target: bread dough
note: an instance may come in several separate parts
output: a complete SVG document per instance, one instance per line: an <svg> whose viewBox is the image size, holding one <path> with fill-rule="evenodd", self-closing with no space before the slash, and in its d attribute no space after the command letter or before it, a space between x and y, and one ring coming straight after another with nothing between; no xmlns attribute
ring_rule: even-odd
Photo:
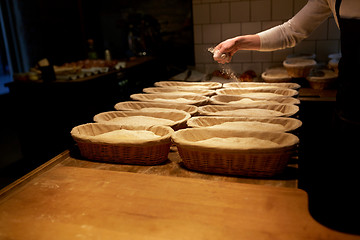
<svg viewBox="0 0 360 240"><path fill-rule="evenodd" d="M280 124L269 123L252 121L236 121L232 122L226 122L216 125L212 126L212 128L223 128L241 130L246 130L265 131L280 131L285 132L286 130L284 126Z"/></svg>
<svg viewBox="0 0 360 240"><path fill-rule="evenodd" d="M156 139L162 137L160 136L155 134L154 132L145 130L132 130L120 129L122 130L117 130L97 135L91 138L95 139L94 140L106 142L121 142L125 141L142 140L151 140Z"/></svg>
<svg viewBox="0 0 360 240"><path fill-rule="evenodd" d="M167 119L153 117L147 116L127 116L125 117L117 117L110 120L107 122L117 123L115 124L132 125L136 125L134 126L143 125L148 126L159 125L163 125L170 126L174 124L175 124L175 122L171 120Z"/></svg>
<svg viewBox="0 0 360 240"><path fill-rule="evenodd" d="M277 147L280 145L278 143L270 141L271 140L266 140L250 137L246 137L242 138L238 137L233 137L225 138L213 137L215 138L211 138L204 140L197 141L197 143L210 147L226 147L233 148L235 147L241 149L262 148L272 148Z"/></svg>

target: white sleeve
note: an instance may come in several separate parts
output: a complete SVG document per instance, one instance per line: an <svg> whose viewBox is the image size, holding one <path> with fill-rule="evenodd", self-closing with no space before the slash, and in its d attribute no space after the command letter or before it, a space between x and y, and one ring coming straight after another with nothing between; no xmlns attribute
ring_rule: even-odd
<svg viewBox="0 0 360 240"><path fill-rule="evenodd" d="M298 43L309 36L319 25L329 17L332 13L327 0L309 0L307 4L292 18L283 24L264 31L257 34L260 38L260 51L270 51L287 48L294 47Z"/></svg>

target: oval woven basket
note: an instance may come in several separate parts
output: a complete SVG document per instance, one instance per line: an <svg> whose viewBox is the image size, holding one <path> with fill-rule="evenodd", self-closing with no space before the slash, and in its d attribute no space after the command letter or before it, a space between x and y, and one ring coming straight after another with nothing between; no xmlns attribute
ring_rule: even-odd
<svg viewBox="0 0 360 240"><path fill-rule="evenodd" d="M205 172L223 174L238 175L254 177L270 177L282 173L286 167L289 160L296 150L299 139L295 135L287 133L273 132L240 131L219 129L199 128L185 129L174 132L172 138L178 149L181 158L186 168L198 171ZM271 141L277 143L278 147L259 147L249 148L245 146L238 145L220 146L212 146L197 142L199 141L214 138L231 138L229 137L244 138L248 137Z"/></svg>
<svg viewBox="0 0 360 240"><path fill-rule="evenodd" d="M224 88L216 90L217 95L238 95L247 94L262 93L271 93L275 95L273 97L285 96L289 97L293 97L298 95L298 91L293 89L276 87L264 88L256 87L252 87L254 88Z"/></svg>
<svg viewBox="0 0 360 240"><path fill-rule="evenodd" d="M302 122L299 120L294 118L280 117L268 117L270 118L262 117L232 117L210 116L198 116L190 118L187 122L187 126L193 128L210 127L214 127L218 128L218 125L228 122L255 122L275 124L279 124L283 126L285 132L294 132L302 126ZM247 130L258 131L257 129L249 129Z"/></svg>
<svg viewBox="0 0 360 240"><path fill-rule="evenodd" d="M161 82L156 82L155 81L154 86L161 87L191 87L194 89L217 89L222 87L222 83L218 82L192 82L174 81L159 81Z"/></svg>
<svg viewBox="0 0 360 240"><path fill-rule="evenodd" d="M296 98L290 97L276 97L268 99L261 99L245 97L242 95L214 95L216 96L212 96L209 100L211 104L227 105L238 104L268 104L300 104L300 100Z"/></svg>
<svg viewBox="0 0 360 240"><path fill-rule="evenodd" d="M166 126L172 127L175 131L176 130L187 127L186 126L187 119L188 120L191 116L190 114L182 111L164 111L162 112L158 111L154 112L138 111L133 110L135 111L111 111L100 113L94 116L93 121L101 123L116 124L116 122L111 122L112 119L120 117L140 116L144 116L151 117L161 119L165 119L173 121L174 122ZM132 125L134 126L139 125L135 123L133 124L125 124L128 125ZM141 125L147 125L146 122L140 124ZM161 125L161 123L157 124L155 125ZM147 126L154 126L151 124Z"/></svg>
<svg viewBox="0 0 360 240"><path fill-rule="evenodd" d="M272 87L287 88L297 90L301 87L299 84L295 83L286 82L280 83L276 83L258 82L232 82L228 83L225 83L223 84L223 88L245 88L264 87Z"/></svg>
<svg viewBox="0 0 360 240"><path fill-rule="evenodd" d="M232 105L209 105L203 106L198 108L199 115L218 116L230 116L251 117L288 117L293 116L298 113L299 107L295 105L291 104L269 104L271 105L264 104L260 104L256 106ZM246 110L250 108L250 111Z"/></svg>
<svg viewBox="0 0 360 240"><path fill-rule="evenodd" d="M71 135L78 146L80 153L83 157L91 160L107 162L121 163L126 164L149 165L154 165L164 163L168 158L168 154L170 150L171 140L171 136L174 131L172 128L165 126L125 126L95 123L89 123L74 127L71 132ZM115 143L106 141L96 140L96 136L105 133L120 129L133 130L145 130L150 131L161 137L151 140L133 140L132 142L126 141L121 142L121 141Z"/></svg>
<svg viewBox="0 0 360 240"><path fill-rule="evenodd" d="M126 101L124 102L120 102L118 103L113 107L117 110L123 111L142 110L147 108L151 109L155 108L175 110L181 110L186 112L190 114L190 115L194 115L196 114L198 110L197 106L193 105L179 104L171 104L167 103L151 102L131 101Z"/></svg>
<svg viewBox="0 0 360 240"><path fill-rule="evenodd" d="M151 87L147 88L144 88L143 91L145 93L159 93L182 94L195 94L205 96L211 96L215 94L216 94L215 90L205 89L197 89L185 88L167 87Z"/></svg>
<svg viewBox="0 0 360 240"><path fill-rule="evenodd" d="M199 106L207 104L209 98L204 96L192 94L186 95L165 94L152 94L148 93L142 94L143 93L139 93L137 94L133 94L129 97L133 100L144 101L156 102L171 103L183 103L185 104Z"/></svg>

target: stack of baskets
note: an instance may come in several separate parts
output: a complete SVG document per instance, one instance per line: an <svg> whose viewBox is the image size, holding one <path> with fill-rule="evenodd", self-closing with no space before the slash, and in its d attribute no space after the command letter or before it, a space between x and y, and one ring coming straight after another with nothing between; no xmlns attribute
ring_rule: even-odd
<svg viewBox="0 0 360 240"><path fill-rule="evenodd" d="M210 173L237 175L255 177L270 177L282 173L297 149L298 141L297 132L301 125L301 121L296 118L299 109L297 96L300 85L292 83L234 83L202 82L163 81L154 83L154 87L144 89L144 93L135 94L131 95L132 101L120 102L115 105L116 111L100 113L93 117L95 122L75 127L71 133L78 145L82 155L86 158L99 161L106 161L129 164L152 165L162 163L167 159L171 144L175 144L186 169ZM152 132L160 137L153 140L137 140L113 142L94 142L93 137L102 133L114 131L124 129L131 131L143 130ZM130 116L137 116L159 118L171 120L173 124L153 125L120 125L111 120ZM272 144L267 146L237 144L220 145L222 144L209 145L206 141L216 137L220 141L234 140L259 141ZM188 103L179 103L179 99L188 99ZM277 129L263 129L263 127L276 126ZM229 127L222 124L236 124ZM241 131L239 126L246 126Z"/></svg>

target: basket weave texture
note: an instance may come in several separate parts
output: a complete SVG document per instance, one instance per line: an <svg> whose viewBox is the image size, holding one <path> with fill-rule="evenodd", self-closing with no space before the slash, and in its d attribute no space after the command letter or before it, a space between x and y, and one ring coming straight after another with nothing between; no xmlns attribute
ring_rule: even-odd
<svg viewBox="0 0 360 240"><path fill-rule="evenodd" d="M82 156L88 159L98 161L118 163L142 165L154 165L162 163L168 159L168 154L170 150L171 140L171 135L173 131L170 127L162 126L155 126L151 127L143 126L134 127L130 126L124 126L95 123L87 123L89 124L80 125L72 129L71 134L78 146ZM120 130L118 129L137 130L146 130L154 132L156 134L162 136L158 139L154 140L142 140L131 142L113 143L97 141L93 141L91 137L96 135L114 130Z"/></svg>
<svg viewBox="0 0 360 240"><path fill-rule="evenodd" d="M253 177L271 177L283 172L290 158L294 152L299 139L294 135L287 133L265 132L241 131L212 129L206 128L198 128L196 129L185 129L176 132L171 136L178 149L181 158L185 166L189 169L204 172L221 174L238 175ZM226 148L222 147L212 148L195 143L196 141L218 136L227 137L257 137L263 139L278 141L281 145L277 148L261 149L250 149Z"/></svg>
<svg viewBox="0 0 360 240"><path fill-rule="evenodd" d="M289 75L290 76L294 78L300 78L307 77L309 74L312 68L316 65L316 61L312 59L305 59L299 58L296 58L292 59L285 59L287 60L283 61L283 65L286 69Z"/></svg>
<svg viewBox="0 0 360 240"><path fill-rule="evenodd" d="M268 69L264 72L261 75L262 79L267 83L274 84L281 83L279 84L284 84L288 82L291 82L291 77L288 73L285 67L275 67L277 68L272 68Z"/></svg>
<svg viewBox="0 0 360 240"><path fill-rule="evenodd" d="M171 104L167 103L151 102L131 101L127 101L123 102L118 103L113 107L117 110L123 111L127 111L140 110L146 108L157 108L172 109L185 111L191 115L195 115L198 111L197 106L192 105L180 104Z"/></svg>
<svg viewBox="0 0 360 240"><path fill-rule="evenodd" d="M101 123L105 123L116 124L116 122L109 122L109 120L119 117L138 116L144 116L166 119L174 121L174 123L170 125L169 126L173 128L175 130L179 129L184 128L186 127L186 123L187 121L191 116L190 114L183 111L168 111L166 110L162 112L160 111L152 112L148 112L139 110L135 110L133 111L111 111L100 113L94 116L93 120L96 122ZM146 123L142 124L146 126Z"/></svg>

